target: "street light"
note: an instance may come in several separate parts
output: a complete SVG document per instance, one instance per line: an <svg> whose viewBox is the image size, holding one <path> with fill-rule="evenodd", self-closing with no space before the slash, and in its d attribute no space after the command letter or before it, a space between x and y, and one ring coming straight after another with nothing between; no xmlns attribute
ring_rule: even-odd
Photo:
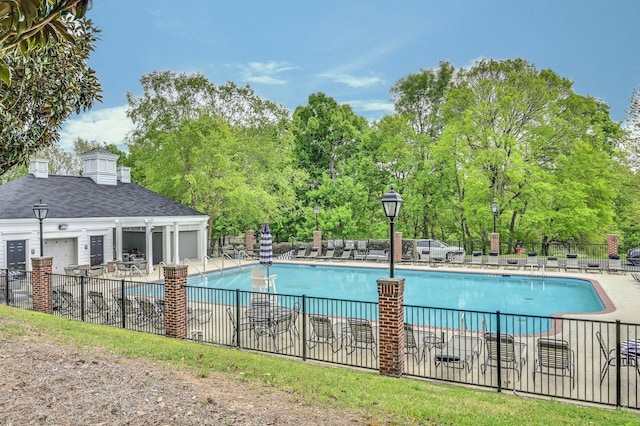
<svg viewBox="0 0 640 426"><path fill-rule="evenodd" d="M498 206L496 202L494 202L491 204L491 208L493 213L493 233L496 233L496 220L498 213Z"/></svg>
<svg viewBox="0 0 640 426"><path fill-rule="evenodd" d="M318 231L318 216L320 209L318 205L314 206L313 210L315 214L316 222L316 231Z"/></svg>
<svg viewBox="0 0 640 426"><path fill-rule="evenodd" d="M394 191L394 186L390 185L390 192L385 193L382 198L382 202L385 213L390 222L390 278L394 278L394 221L399 214L401 206L403 201L400 195Z"/></svg>
<svg viewBox="0 0 640 426"><path fill-rule="evenodd" d="M35 217L39 220L40 230L40 256L43 257L43 220L46 219L49 210L47 205L42 203L42 198L39 202L33 206L33 210Z"/></svg>

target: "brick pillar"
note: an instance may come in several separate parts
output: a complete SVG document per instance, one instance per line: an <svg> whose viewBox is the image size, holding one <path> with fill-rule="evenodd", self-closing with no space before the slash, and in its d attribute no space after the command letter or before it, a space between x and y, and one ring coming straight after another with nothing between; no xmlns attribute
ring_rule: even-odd
<svg viewBox="0 0 640 426"><path fill-rule="evenodd" d="M404 373L405 367L405 343L403 303L405 278L382 278L377 280L379 303L379 370L380 374L396 377L400 376Z"/></svg>
<svg viewBox="0 0 640 426"><path fill-rule="evenodd" d="M402 260L402 232L394 232L394 262L401 262Z"/></svg>
<svg viewBox="0 0 640 426"><path fill-rule="evenodd" d="M188 265L169 265L164 267L165 287L165 302L166 318L165 322L166 336L183 339L187 336L187 304L186 289Z"/></svg>
<svg viewBox="0 0 640 426"><path fill-rule="evenodd" d="M253 250L254 242L255 231L253 230L249 230L246 232L245 239L245 246L247 250Z"/></svg>
<svg viewBox="0 0 640 426"><path fill-rule="evenodd" d="M500 234L498 233L491 233L490 236L490 251L499 253L500 249Z"/></svg>
<svg viewBox="0 0 640 426"><path fill-rule="evenodd" d="M37 257L31 259L32 267L31 277L33 294L33 307L34 311L46 313L52 313L52 290L50 282L50 275L52 271L52 257Z"/></svg>
<svg viewBox="0 0 640 426"><path fill-rule="evenodd" d="M321 249L317 251L317 256L321 256L322 238L322 231L318 230L313 232L313 247L318 247Z"/></svg>
<svg viewBox="0 0 640 426"><path fill-rule="evenodd" d="M618 235L614 234L607 235L608 254L611 255L618 255Z"/></svg>

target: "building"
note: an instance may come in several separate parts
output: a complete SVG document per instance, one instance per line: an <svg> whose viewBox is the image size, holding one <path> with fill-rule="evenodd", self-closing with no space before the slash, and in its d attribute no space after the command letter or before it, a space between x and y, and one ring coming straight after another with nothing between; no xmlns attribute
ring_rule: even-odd
<svg viewBox="0 0 640 426"><path fill-rule="evenodd" d="M49 176L47 160L31 160L29 175L0 186L0 268L30 270L31 258L40 256L40 222L34 215L33 206L41 201L48 206L48 215L43 221L43 256L53 256L53 273L63 273L66 265L97 265L120 260L127 260L132 253L147 260L144 266L150 272L158 263L177 264L185 258L202 260L206 254L208 216L158 194L130 181L130 168L116 166L118 156L103 149L96 149L81 155L83 167L82 176Z"/></svg>

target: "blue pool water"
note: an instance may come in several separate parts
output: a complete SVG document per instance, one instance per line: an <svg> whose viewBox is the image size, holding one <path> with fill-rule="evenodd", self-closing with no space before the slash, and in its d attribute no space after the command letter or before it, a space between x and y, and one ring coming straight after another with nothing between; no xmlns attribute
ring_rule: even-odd
<svg viewBox="0 0 640 426"><path fill-rule="evenodd" d="M408 305L490 312L500 311L513 314L547 316L561 312L595 312L603 310L604 306L590 282L577 279L465 273L453 273L396 269L396 277L405 279L404 303ZM294 295L377 302L376 280L388 276L388 271L384 269L327 266L278 264L270 267L270 275L277 274L276 285L278 294ZM251 290L251 268L246 268L240 273L227 274L221 277L217 274L210 276L189 276L188 285L225 289Z"/></svg>

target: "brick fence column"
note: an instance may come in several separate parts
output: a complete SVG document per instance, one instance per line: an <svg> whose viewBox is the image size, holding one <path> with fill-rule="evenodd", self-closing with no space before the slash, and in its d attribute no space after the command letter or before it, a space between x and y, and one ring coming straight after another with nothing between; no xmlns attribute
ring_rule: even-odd
<svg viewBox="0 0 640 426"><path fill-rule="evenodd" d="M607 235L608 254L611 255L618 255L618 235L614 234Z"/></svg>
<svg viewBox="0 0 640 426"><path fill-rule="evenodd" d="M255 231L253 230L247 230L245 237L245 246L247 250L253 250L254 243L254 239Z"/></svg>
<svg viewBox="0 0 640 426"><path fill-rule="evenodd" d="M402 248L402 232L394 232L394 262L401 262L403 253Z"/></svg>
<svg viewBox="0 0 640 426"><path fill-rule="evenodd" d="M498 233L491 233L490 236L490 251L499 253L500 249L500 234Z"/></svg>
<svg viewBox="0 0 640 426"><path fill-rule="evenodd" d="M187 304L186 289L188 265L169 265L164 267L165 285L165 303L166 317L165 322L166 336L180 339L184 339L187 334Z"/></svg>
<svg viewBox="0 0 640 426"><path fill-rule="evenodd" d="M382 278L377 280L377 284L379 300L379 374L397 377L401 376L404 372L405 366L405 343L403 303L405 278Z"/></svg>
<svg viewBox="0 0 640 426"><path fill-rule="evenodd" d="M317 253L317 256L321 256L322 240L322 231L318 230L313 232L313 247L318 247L319 249Z"/></svg>
<svg viewBox="0 0 640 426"><path fill-rule="evenodd" d="M33 307L34 311L46 313L52 313L52 290L50 282L50 275L52 271L52 257L37 257L31 259L32 267L31 278L33 294Z"/></svg>

